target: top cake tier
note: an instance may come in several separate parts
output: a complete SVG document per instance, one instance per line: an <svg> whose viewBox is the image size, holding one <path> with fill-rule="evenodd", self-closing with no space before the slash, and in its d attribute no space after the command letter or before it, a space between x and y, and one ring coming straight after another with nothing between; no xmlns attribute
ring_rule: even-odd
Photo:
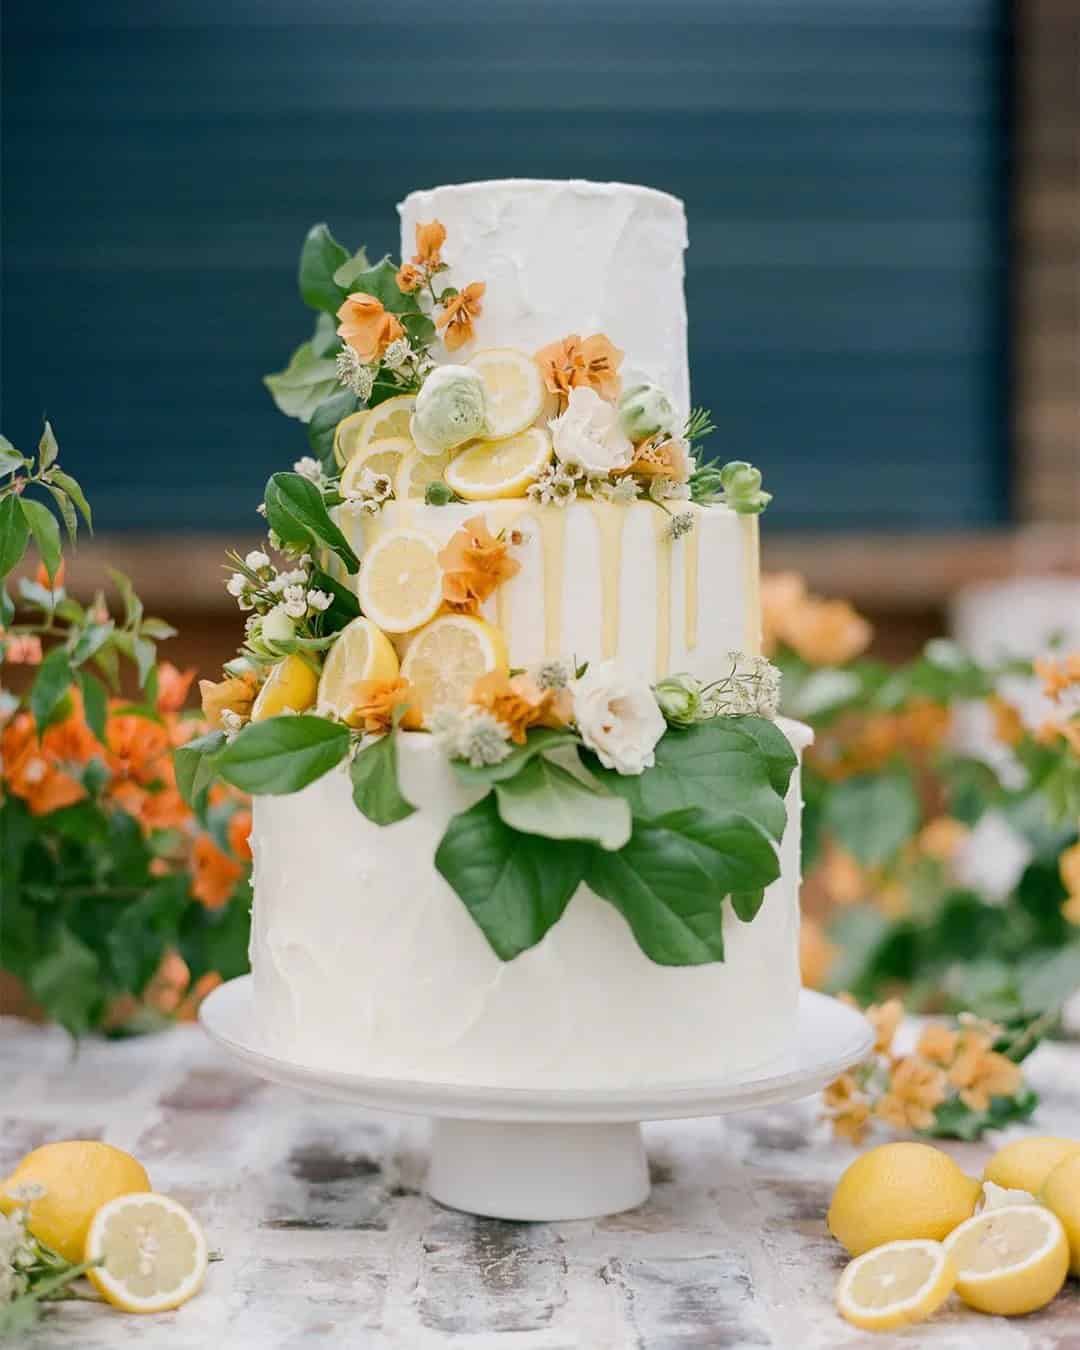
<svg viewBox="0 0 1080 1350"><path fill-rule="evenodd" d="M453 185L412 192L398 207L402 224L402 255L412 254L416 225L437 219L448 228L444 251L450 283L460 287L477 278L487 283L483 312L475 323L475 339L449 359L463 361L475 350L496 346L531 352L569 333L604 333L626 354L622 370L624 388L647 379L665 389L684 416L690 408L683 254L688 242L683 202L658 190L632 185L571 180L509 179Z"/></svg>

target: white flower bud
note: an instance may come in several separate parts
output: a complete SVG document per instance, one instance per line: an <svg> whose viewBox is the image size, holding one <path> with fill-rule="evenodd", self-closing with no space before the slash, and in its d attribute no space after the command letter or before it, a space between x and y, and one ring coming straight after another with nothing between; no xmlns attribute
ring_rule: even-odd
<svg viewBox="0 0 1080 1350"><path fill-rule="evenodd" d="M279 604L267 613L262 620L261 631L262 636L266 641L276 643L283 643L291 641L295 635L295 625L293 619L288 613L285 605Z"/></svg>

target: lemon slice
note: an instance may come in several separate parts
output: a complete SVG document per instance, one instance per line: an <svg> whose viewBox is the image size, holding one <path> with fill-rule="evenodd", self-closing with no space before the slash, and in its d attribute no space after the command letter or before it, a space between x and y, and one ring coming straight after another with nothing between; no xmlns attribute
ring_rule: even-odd
<svg viewBox="0 0 1080 1350"><path fill-rule="evenodd" d="M394 396L369 409L363 409L343 419L335 429L334 444L335 457L340 465L345 465L354 454L375 439L409 437L409 424L415 404L415 394Z"/></svg>
<svg viewBox="0 0 1080 1350"><path fill-rule="evenodd" d="M339 465L344 466L359 447L363 428L370 410L362 409L342 419L335 429L333 444L335 459Z"/></svg>
<svg viewBox="0 0 1080 1350"><path fill-rule="evenodd" d="M1069 1250L1065 1232L1060 1220L1048 1209L1038 1204L1013 1206L986 1211L963 1222L943 1242L956 1270L956 1290L965 1303L979 1311L1004 1316L1021 1316L1046 1306L1060 1290L1068 1273Z"/></svg>
<svg viewBox="0 0 1080 1350"><path fill-rule="evenodd" d="M278 715L284 711L303 712L315 701L318 684L318 675L306 659L292 652L276 664L259 692L252 707L251 720L257 722Z"/></svg>
<svg viewBox="0 0 1080 1350"><path fill-rule="evenodd" d="M836 1303L841 1315L856 1326L868 1330L886 1330L925 1321L944 1303L955 1285L956 1273L943 1244L928 1240L901 1240L873 1249L852 1261L843 1272L836 1288Z"/></svg>
<svg viewBox="0 0 1080 1350"><path fill-rule="evenodd" d="M491 439L500 439L515 435L533 423L544 407L545 391L539 368L531 357L517 350L505 348L490 348L476 353L468 362L469 367L479 374L484 385L486 413Z"/></svg>
<svg viewBox="0 0 1080 1350"><path fill-rule="evenodd" d="M399 500L424 500L427 486L432 482L442 480L446 468L454 457L454 451L448 451L432 456L422 454L417 450L412 450L401 459L395 482L395 497Z"/></svg>
<svg viewBox="0 0 1080 1350"><path fill-rule="evenodd" d="M365 470L389 476L393 483L404 458L413 451L413 442L407 437L393 436L373 439L357 449L350 458L341 475L339 491L344 498L359 491L361 477Z"/></svg>
<svg viewBox="0 0 1080 1350"><path fill-rule="evenodd" d="M369 548L362 561L357 588L359 601L364 614L386 633L404 633L420 627L434 617L442 602L442 569L437 557L441 547L433 537L419 530L401 528L388 531Z"/></svg>
<svg viewBox="0 0 1080 1350"><path fill-rule="evenodd" d="M354 620L342 630L326 658L318 689L317 712L321 715L332 715L348 723L353 710L352 687L361 680L392 680L397 676L399 665L397 655L387 636L369 620L362 617Z"/></svg>
<svg viewBox="0 0 1080 1350"><path fill-rule="evenodd" d="M552 446L549 434L541 428L530 428L517 435L504 440L479 441L464 449L445 469L444 478L453 490L467 500L523 497L551 460Z"/></svg>
<svg viewBox="0 0 1080 1350"><path fill-rule="evenodd" d="M124 1195L107 1203L96 1212L87 1235L84 1260L101 1262L90 1269L87 1276L106 1300L114 1306L131 1313L155 1313L177 1308L200 1290L209 1264L205 1237L192 1215L175 1201L161 1194Z"/></svg>
<svg viewBox="0 0 1080 1350"><path fill-rule="evenodd" d="M505 643L500 630L481 619L468 616L446 615L429 624L412 639L402 665L402 675L413 685L426 723L434 712L441 707L458 708L465 706L473 684L480 676L491 671L508 669Z"/></svg>

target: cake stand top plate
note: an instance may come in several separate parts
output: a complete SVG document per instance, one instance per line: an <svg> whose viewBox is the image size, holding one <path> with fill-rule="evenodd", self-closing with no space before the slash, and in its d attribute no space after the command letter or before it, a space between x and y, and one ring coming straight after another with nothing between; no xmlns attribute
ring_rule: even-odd
<svg viewBox="0 0 1080 1350"><path fill-rule="evenodd" d="M874 1032L861 1013L823 994L805 990L800 993L796 1042L786 1056L745 1074L660 1085L640 1085L611 1089L512 1088L376 1077L301 1064L272 1055L262 1048L255 1020L252 976L242 976L219 987L202 1004L199 1016L206 1030L217 1043L261 1076L300 1091L385 1111L461 1120L579 1123L628 1122L708 1116L760 1107L809 1095L867 1056L874 1042Z"/></svg>

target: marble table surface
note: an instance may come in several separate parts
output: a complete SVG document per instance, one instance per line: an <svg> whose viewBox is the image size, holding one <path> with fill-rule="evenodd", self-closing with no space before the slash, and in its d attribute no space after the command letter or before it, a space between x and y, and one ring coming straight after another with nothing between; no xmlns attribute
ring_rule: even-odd
<svg viewBox="0 0 1080 1350"><path fill-rule="evenodd" d="M102 1350L123 1347L250 1350L515 1350L838 1350L1080 1350L1080 1285L1074 1283L1043 1313L1010 1322L955 1308L911 1332L876 1336L854 1330L836 1316L830 1299L844 1257L823 1226L831 1188L853 1153L817 1121L814 1101L718 1119L647 1126L654 1189L649 1203L634 1212L599 1221L533 1225L480 1219L440 1208L424 1196L425 1124L309 1099L256 1079L232 1064L195 1026L125 1043L85 1042L76 1055L64 1034L0 1018L0 1175L35 1145L66 1137L101 1138L140 1156L156 1185L194 1210L220 1254L199 1297L173 1314L135 1318L92 1303L60 1304L23 1343L24 1350ZM1035 1125L1040 1132L1080 1134L1080 1045L1044 1045L1029 1062L1030 1076L1044 1097ZM991 1143L949 1146L963 1166L976 1173L991 1150Z"/></svg>

